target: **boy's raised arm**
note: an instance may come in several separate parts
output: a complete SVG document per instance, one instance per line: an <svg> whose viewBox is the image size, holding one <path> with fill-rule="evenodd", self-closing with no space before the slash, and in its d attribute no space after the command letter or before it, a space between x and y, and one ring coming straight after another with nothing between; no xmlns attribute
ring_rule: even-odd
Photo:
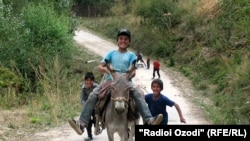
<svg viewBox="0 0 250 141"><path fill-rule="evenodd" d="M184 123L186 123L186 121L184 117L183 116L180 106L176 103L174 105L179 115L180 121Z"/></svg>

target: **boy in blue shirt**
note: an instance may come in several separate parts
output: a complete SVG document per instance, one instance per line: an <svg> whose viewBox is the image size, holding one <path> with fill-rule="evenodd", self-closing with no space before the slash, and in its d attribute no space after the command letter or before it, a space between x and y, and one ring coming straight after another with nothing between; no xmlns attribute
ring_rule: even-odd
<svg viewBox="0 0 250 141"><path fill-rule="evenodd" d="M71 127L80 135L84 132L84 128L86 128L90 120L91 113L93 112L95 105L98 100L98 95L105 81L110 81L112 80L110 74L110 73L106 66L106 61L108 61L116 72L117 73L123 73L125 74L130 66L135 62L136 62L136 54L132 52L128 51L128 49L131 39L131 34L129 30L125 29L122 29L118 31L118 32L116 40L117 40L118 49L117 50L113 50L107 53L101 61L99 65L98 66L99 71L107 74L104 82L100 85L96 87L90 95L88 99L82 112L81 113L79 121L74 121L73 119L69 119L68 121ZM153 118L148 108L143 95L139 89L131 81L131 85L133 86L132 94L135 100L137 108L139 109L140 114L142 117L144 124L155 125L159 125L162 120L162 114L157 115ZM134 70L133 74L134 76L136 72Z"/></svg>

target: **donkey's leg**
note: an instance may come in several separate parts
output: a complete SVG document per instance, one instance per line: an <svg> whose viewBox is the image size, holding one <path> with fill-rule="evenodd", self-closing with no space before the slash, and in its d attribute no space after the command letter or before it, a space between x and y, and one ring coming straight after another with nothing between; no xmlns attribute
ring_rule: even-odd
<svg viewBox="0 0 250 141"><path fill-rule="evenodd" d="M128 135L129 131L127 130L123 131L119 131L118 134L120 137L120 141L128 141Z"/></svg>
<svg viewBox="0 0 250 141"><path fill-rule="evenodd" d="M135 129L135 126L133 124L130 128L129 132L129 136L128 141L133 141Z"/></svg>
<svg viewBox="0 0 250 141"><path fill-rule="evenodd" d="M95 123L95 127L94 134L97 135L98 135L98 129L100 128L99 123L99 117L96 113L95 116L95 120L96 118Z"/></svg>
<svg viewBox="0 0 250 141"><path fill-rule="evenodd" d="M129 138L128 141L134 141L135 131L135 125L139 125L139 119L134 119L136 120L130 121L129 127L130 126L129 134Z"/></svg>
<svg viewBox="0 0 250 141"><path fill-rule="evenodd" d="M107 127L107 133L109 141L114 141L114 132L113 132L109 129Z"/></svg>

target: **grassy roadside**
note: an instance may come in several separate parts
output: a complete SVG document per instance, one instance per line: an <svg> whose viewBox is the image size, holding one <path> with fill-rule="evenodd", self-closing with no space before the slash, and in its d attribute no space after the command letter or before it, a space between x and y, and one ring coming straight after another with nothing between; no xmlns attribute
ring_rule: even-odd
<svg viewBox="0 0 250 141"><path fill-rule="evenodd" d="M7 141L12 138L20 138L31 134L37 132L45 131L51 128L59 126L65 123L69 117L74 117L78 115L81 108L79 97L80 89L84 74L88 71L93 71L96 75L96 81L101 80L101 74L96 70L97 62L88 63L90 64L84 63L88 60L98 59L99 61L99 56L94 55L80 47L79 48L79 52L75 56L74 60L72 64L68 70L61 70L61 64L58 60L54 60L54 64L52 68L47 68L48 72L44 73L42 79L39 80L41 87L43 93L31 94L27 97L21 97L24 99L21 101L27 101L27 104L24 106L20 106L6 109L0 108L0 141ZM20 97L15 95L14 91L9 91L8 97L1 97L3 101L11 101L15 100Z"/></svg>

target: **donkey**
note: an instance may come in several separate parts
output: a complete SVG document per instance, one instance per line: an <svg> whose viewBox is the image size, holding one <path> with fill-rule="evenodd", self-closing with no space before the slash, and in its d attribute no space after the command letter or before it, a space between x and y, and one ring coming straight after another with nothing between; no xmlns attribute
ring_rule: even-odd
<svg viewBox="0 0 250 141"><path fill-rule="evenodd" d="M133 141L134 134L135 130L135 125L139 123L139 119L140 117L133 98L130 94L132 87L129 81L132 77L135 67L133 66L130 67L125 75L123 74L115 73L115 72L112 68L112 66L108 65L107 67L110 71L113 79L111 83L110 84L109 90L109 94L106 94L107 99L105 112L103 112L102 116L98 116L103 119L99 120L105 125L103 125L107 130L108 137L109 141L114 141L114 133L118 133L120 137L120 141Z"/></svg>

